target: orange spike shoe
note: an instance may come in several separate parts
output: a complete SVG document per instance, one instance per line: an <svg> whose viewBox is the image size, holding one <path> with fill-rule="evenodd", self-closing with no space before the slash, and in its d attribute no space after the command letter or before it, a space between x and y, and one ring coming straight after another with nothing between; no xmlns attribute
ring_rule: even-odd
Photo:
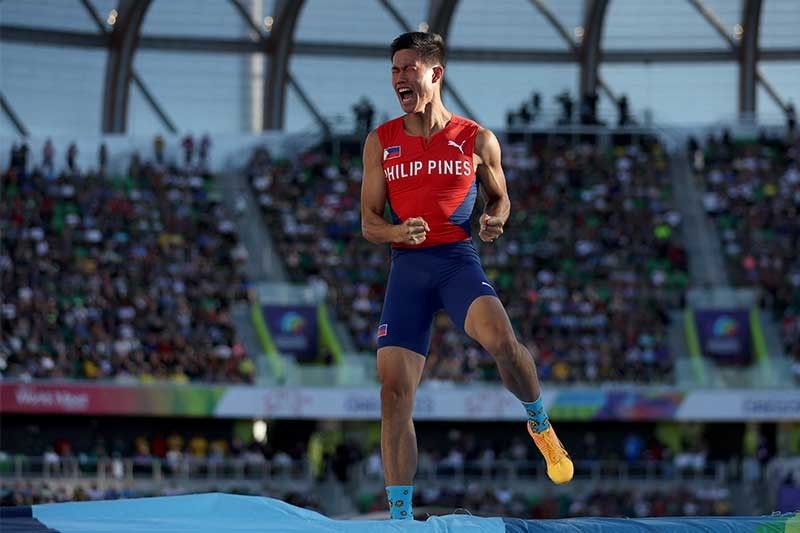
<svg viewBox="0 0 800 533"><path fill-rule="evenodd" d="M539 450L545 459L547 466L547 476L556 484L564 484L569 482L573 478L574 470L573 464L567 452L553 429L552 424L543 432L538 433L533 430L532 423L530 420L527 425L528 432Z"/></svg>

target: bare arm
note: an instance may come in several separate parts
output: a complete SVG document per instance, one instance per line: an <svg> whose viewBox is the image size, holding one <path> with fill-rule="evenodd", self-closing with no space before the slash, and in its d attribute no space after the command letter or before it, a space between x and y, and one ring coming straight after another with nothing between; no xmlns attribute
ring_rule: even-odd
<svg viewBox="0 0 800 533"><path fill-rule="evenodd" d="M483 214L480 219L481 227L479 237L484 241L489 242L493 241L503 233L503 227L509 217L511 205L507 190L505 178L501 163L501 150L498 140L490 130L481 127L477 135L475 143L475 153L480 159L476 172L486 196L486 203Z"/></svg>
<svg viewBox="0 0 800 533"><path fill-rule="evenodd" d="M424 241L429 230L428 224L421 218L410 218L398 225L391 224L384 219L384 213L386 202L386 187L383 170L382 159L382 150L376 131L371 131L366 139L363 157L363 169L361 199L361 209L362 233L365 239L376 244L393 243L418 244Z"/></svg>

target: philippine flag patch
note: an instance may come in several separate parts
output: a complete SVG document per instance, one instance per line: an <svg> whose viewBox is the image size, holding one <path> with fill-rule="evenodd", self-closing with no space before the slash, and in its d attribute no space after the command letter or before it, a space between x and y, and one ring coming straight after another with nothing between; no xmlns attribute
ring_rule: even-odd
<svg viewBox="0 0 800 533"><path fill-rule="evenodd" d="M384 161L393 159L401 157L401 149L399 145L390 147L384 149L383 154L383 159Z"/></svg>
<svg viewBox="0 0 800 533"><path fill-rule="evenodd" d="M388 331L388 324L380 324L378 328L377 333L377 337L384 337L387 335Z"/></svg>

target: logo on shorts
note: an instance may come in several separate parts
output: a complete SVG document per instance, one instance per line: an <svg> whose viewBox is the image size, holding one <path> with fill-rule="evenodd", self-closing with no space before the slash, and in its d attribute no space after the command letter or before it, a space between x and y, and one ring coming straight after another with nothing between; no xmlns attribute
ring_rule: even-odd
<svg viewBox="0 0 800 533"><path fill-rule="evenodd" d="M388 333L388 324L380 324L378 328L377 333L377 337L385 337Z"/></svg>

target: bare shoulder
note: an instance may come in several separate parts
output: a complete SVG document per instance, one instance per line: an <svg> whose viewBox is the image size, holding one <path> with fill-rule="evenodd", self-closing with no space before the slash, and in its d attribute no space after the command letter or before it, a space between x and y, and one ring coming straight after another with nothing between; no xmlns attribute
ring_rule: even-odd
<svg viewBox="0 0 800 533"><path fill-rule="evenodd" d="M382 153L382 149L377 129L374 129L368 133L364 143L364 163L372 162Z"/></svg>
<svg viewBox="0 0 800 533"><path fill-rule="evenodd" d="M480 126L479 126L476 134L475 145L475 154L479 156L482 161L486 163L500 159L500 145L498 140L494 133L490 129Z"/></svg>
<svg viewBox="0 0 800 533"><path fill-rule="evenodd" d="M380 144L379 136L376 128L371 130L366 137L365 142L365 147L372 147L379 146Z"/></svg>

